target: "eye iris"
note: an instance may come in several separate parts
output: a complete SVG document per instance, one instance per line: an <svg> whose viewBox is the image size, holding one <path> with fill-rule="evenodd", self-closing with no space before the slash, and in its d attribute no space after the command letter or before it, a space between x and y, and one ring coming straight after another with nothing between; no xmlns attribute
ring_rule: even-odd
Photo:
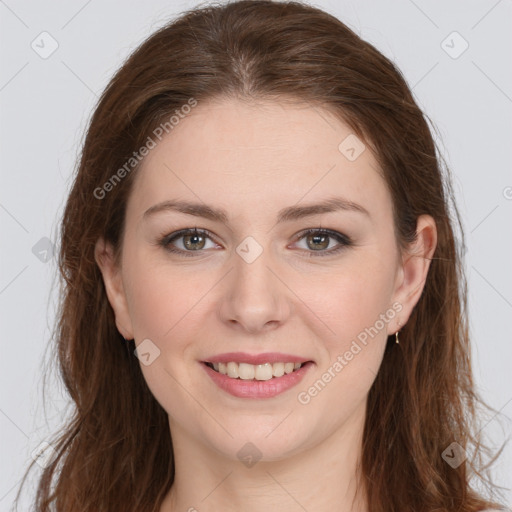
<svg viewBox="0 0 512 512"><path fill-rule="evenodd" d="M329 235L320 235L316 234L314 235L310 235L307 237L308 241L308 246L314 250L324 249L328 247L329 243L328 238L329 240ZM311 241L312 239L314 244L323 244L320 246L316 245L316 247L311 247L309 243L310 239Z"/></svg>
<svg viewBox="0 0 512 512"><path fill-rule="evenodd" d="M185 235L183 236L184 246L188 249L201 249L204 247L205 241L204 237L199 234L195 233L193 234ZM200 247L195 247L197 246L193 245L198 243L199 239L202 243Z"/></svg>

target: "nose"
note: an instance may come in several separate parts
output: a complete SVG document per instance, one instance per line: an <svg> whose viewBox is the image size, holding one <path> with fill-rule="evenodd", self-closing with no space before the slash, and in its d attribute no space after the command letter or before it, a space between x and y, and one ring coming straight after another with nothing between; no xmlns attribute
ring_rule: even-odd
<svg viewBox="0 0 512 512"><path fill-rule="evenodd" d="M275 262L266 249L253 261L247 260L234 251L233 256L233 263L234 267L229 273L225 281L220 310L220 315L223 322L249 333L255 333L274 329L283 324L290 315L292 308L290 293L288 288L278 276Z"/></svg>

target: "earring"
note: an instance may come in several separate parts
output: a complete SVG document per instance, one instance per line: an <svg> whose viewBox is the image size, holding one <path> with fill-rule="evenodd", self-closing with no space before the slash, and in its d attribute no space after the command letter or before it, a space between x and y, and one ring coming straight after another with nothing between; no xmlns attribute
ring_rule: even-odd
<svg viewBox="0 0 512 512"><path fill-rule="evenodd" d="M398 324L398 329L395 333L395 340L396 344L399 344L399 339L398 335L400 330L400 324Z"/></svg>

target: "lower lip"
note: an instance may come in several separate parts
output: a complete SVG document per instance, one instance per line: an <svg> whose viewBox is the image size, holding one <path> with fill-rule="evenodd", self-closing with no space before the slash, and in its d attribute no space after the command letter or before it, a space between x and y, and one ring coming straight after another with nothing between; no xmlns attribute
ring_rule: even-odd
<svg viewBox="0 0 512 512"><path fill-rule="evenodd" d="M212 369L204 363L201 364L213 381L222 389L235 397L246 398L270 398L280 394L290 389L299 383L314 363L310 361L301 366L299 369L283 376L261 381L255 380L245 380L237 378L231 378Z"/></svg>

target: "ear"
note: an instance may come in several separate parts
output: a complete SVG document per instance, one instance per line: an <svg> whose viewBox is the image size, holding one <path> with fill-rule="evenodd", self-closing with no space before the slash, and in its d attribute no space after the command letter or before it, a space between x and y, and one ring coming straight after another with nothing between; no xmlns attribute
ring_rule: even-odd
<svg viewBox="0 0 512 512"><path fill-rule="evenodd" d="M411 314L413 309L419 300L423 291L431 261L437 245L437 230L435 220L429 215L420 215L417 220L417 226L416 230L417 236L416 241L412 243L401 257L401 263L397 274L396 285L394 296L394 301L402 304L402 310L396 316L396 323L389 327L390 331L389 334L393 334L406 324Z"/></svg>
<svg viewBox="0 0 512 512"><path fill-rule="evenodd" d="M134 338L132 325L122 279L121 269L115 263L113 247L110 243L106 243L102 237L97 242L95 246L95 259L101 271L108 299L110 304L114 311L116 326L118 330L125 339L130 340Z"/></svg>

